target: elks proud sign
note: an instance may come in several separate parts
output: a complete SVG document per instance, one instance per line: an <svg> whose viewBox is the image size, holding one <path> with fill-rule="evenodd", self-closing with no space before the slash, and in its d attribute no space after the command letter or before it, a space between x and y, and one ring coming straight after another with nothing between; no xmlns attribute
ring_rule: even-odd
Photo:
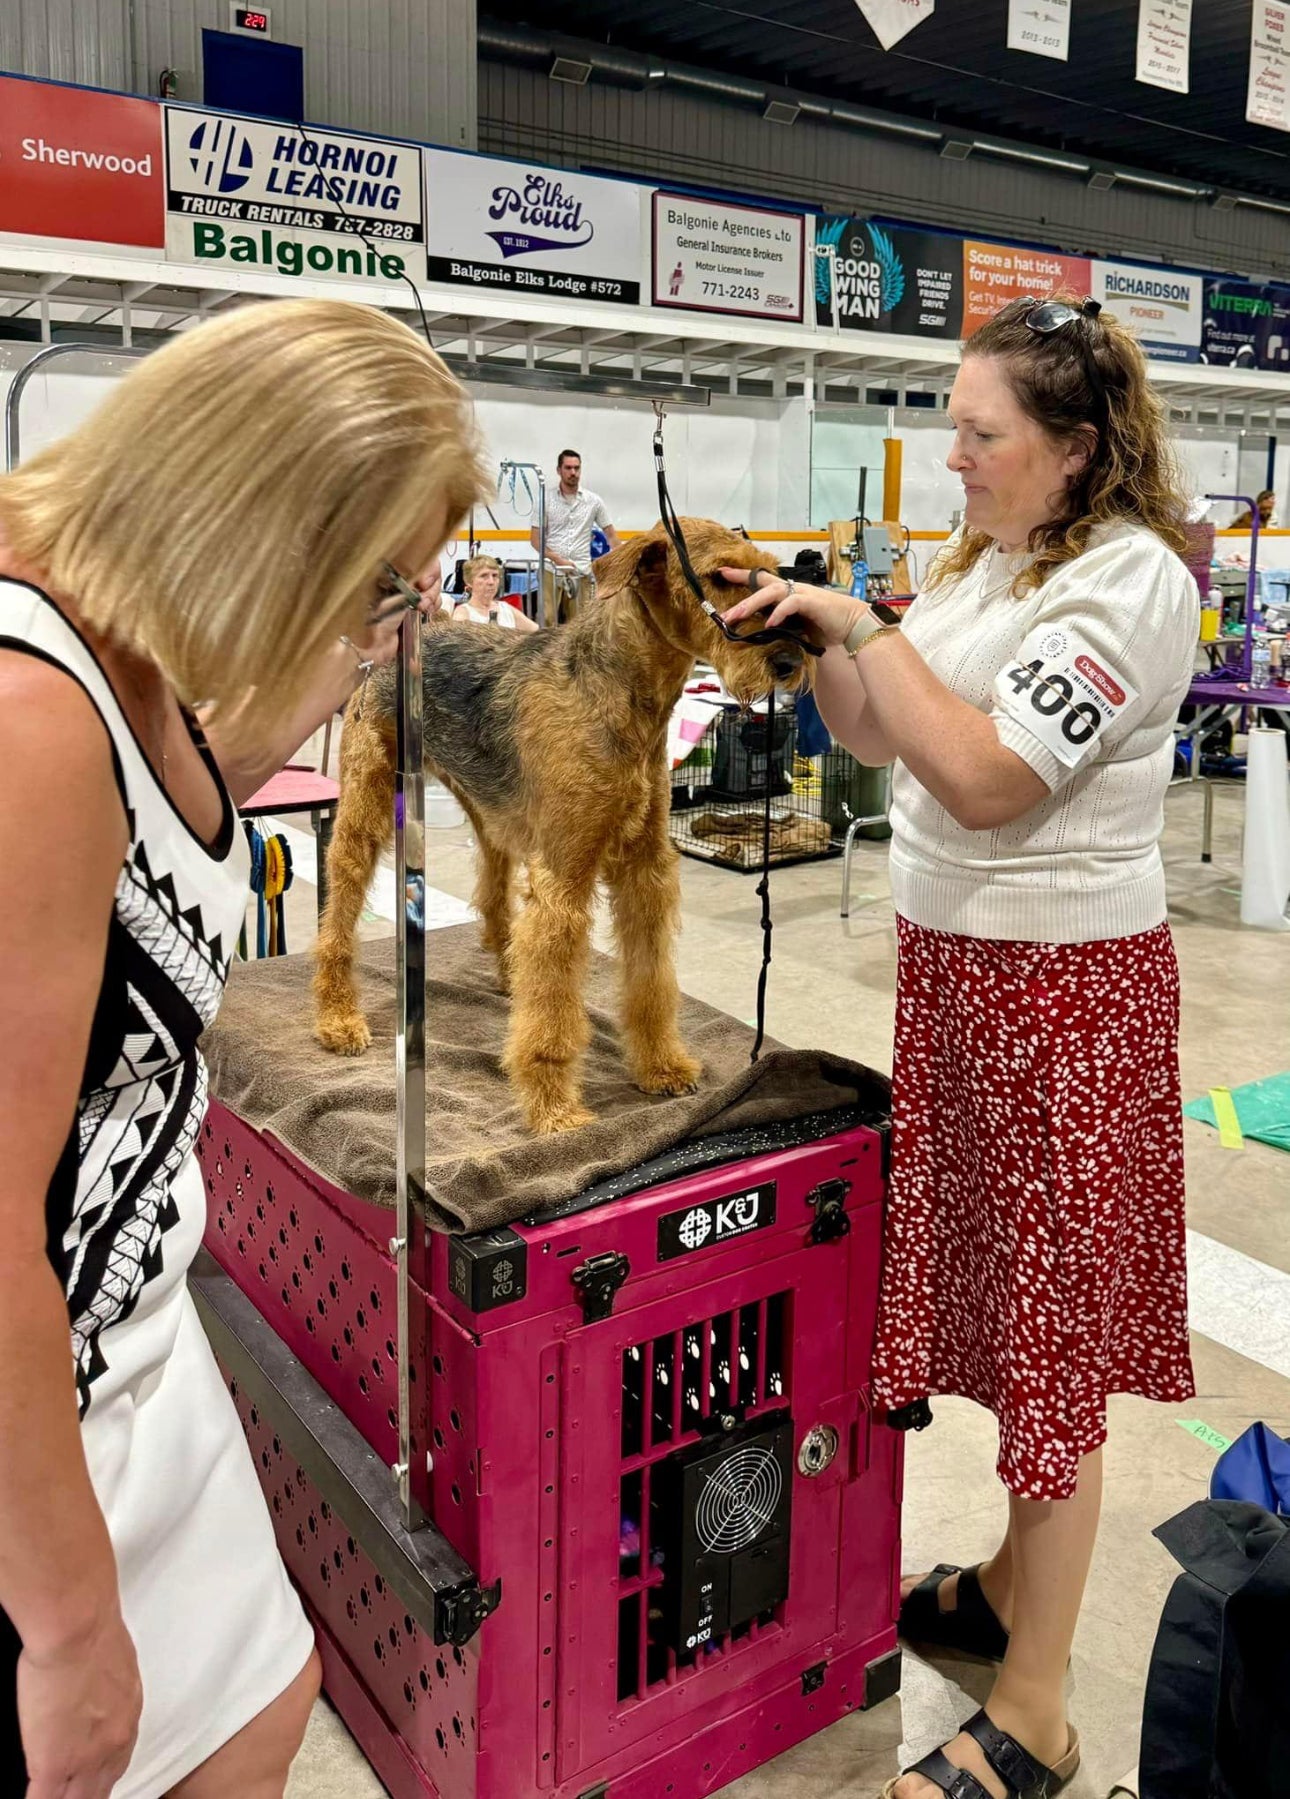
<svg viewBox="0 0 1290 1799"><path fill-rule="evenodd" d="M424 238L420 148L404 143L174 107L166 108L166 255L187 262L259 266L293 277L309 273L325 277L388 282L420 272L416 265Z"/></svg>
<svg viewBox="0 0 1290 1799"><path fill-rule="evenodd" d="M636 304L640 298L642 189L635 184L527 163L430 149L425 154L428 236L427 272L431 281L559 295L566 298Z"/></svg>

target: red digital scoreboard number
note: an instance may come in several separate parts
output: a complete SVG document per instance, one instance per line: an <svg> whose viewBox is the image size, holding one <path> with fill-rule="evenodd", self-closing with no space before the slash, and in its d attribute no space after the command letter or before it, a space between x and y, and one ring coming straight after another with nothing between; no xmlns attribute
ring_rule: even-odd
<svg viewBox="0 0 1290 1799"><path fill-rule="evenodd" d="M269 14L265 11L236 7L234 11L234 22L237 28L247 31L268 34L270 27Z"/></svg>

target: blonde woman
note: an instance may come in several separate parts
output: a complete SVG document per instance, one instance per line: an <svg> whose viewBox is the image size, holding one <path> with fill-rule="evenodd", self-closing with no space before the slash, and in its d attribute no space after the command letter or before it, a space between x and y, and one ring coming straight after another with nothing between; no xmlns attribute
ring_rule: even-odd
<svg viewBox="0 0 1290 1799"><path fill-rule="evenodd" d="M465 564L463 572L465 595L454 608L451 619L453 623L496 624L502 628L527 633L537 631L537 625L507 601L498 599L503 573L500 562L489 556L477 556Z"/></svg>
<svg viewBox="0 0 1290 1799"><path fill-rule="evenodd" d="M1098 1526L1108 1394L1177 1402L1194 1394L1188 1335L1178 1034L1179 989L1159 846L1177 713L1190 683L1199 623L1198 590L1180 560L1187 503L1170 450L1166 420L1135 339L1093 300L1015 301L966 342L950 400L950 467L964 482L965 518L899 630L883 626L863 603L829 591L771 581L730 609L726 619L805 617L827 645L815 691L826 725L864 763L898 762L893 787L891 875L899 928L891 1177L873 1377L874 1400L895 1411L939 1392L968 1396L996 1414L1008 1523L996 1554L974 1568L945 1563L905 1581L900 1626L904 1639L1000 1663L991 1695L963 1731L884 1789L884 1799L1050 1799L1075 1776L1080 1748L1066 1717L1064 1682Z"/></svg>
<svg viewBox="0 0 1290 1799"><path fill-rule="evenodd" d="M465 394L423 342L401 325L358 304L301 301L259 305L194 330L135 369L87 423L0 482L0 1005L7 1041L0 1076L0 1790L37 1799L279 1799L319 1683L312 1634L286 1577L240 1426L186 1292L185 1273L204 1231L204 1191L192 1151L206 1100L197 1036L214 1015L247 901L247 852L234 810L394 647L412 575L433 561L482 481Z"/></svg>

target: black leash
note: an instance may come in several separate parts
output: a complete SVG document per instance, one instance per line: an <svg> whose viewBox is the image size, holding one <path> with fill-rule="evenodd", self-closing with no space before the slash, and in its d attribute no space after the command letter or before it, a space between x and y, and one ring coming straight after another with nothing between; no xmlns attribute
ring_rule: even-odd
<svg viewBox="0 0 1290 1799"><path fill-rule="evenodd" d="M766 786L763 817L762 872L756 891L761 900L762 959L758 977L756 1005L756 1037L750 1056L750 1063L758 1062L765 1035L765 1011L769 969L771 964L773 925L770 902L771 840L771 777L775 724L775 690L772 685L767 700Z"/></svg>
<svg viewBox="0 0 1290 1799"><path fill-rule="evenodd" d="M741 633L730 627L705 592L690 559L681 524L671 500L666 478L663 436L663 405L654 401L656 420L653 442L661 522L678 559L684 579L704 612L728 640L752 646L777 642L790 642L817 658L824 650L807 639L801 629L786 625ZM758 1062L765 1038L765 1012L769 970L772 959L773 923L770 902L772 803L772 775L775 729L775 689L773 683L767 696L764 810L762 836L762 873L756 891L761 900L762 960L758 977L756 1005L756 1035L749 1062ZM750 586L757 585L750 574Z"/></svg>

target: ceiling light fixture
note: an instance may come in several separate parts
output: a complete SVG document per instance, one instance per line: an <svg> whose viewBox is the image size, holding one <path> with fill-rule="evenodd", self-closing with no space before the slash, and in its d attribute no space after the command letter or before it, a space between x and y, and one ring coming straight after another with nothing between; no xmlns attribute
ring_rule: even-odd
<svg viewBox="0 0 1290 1799"><path fill-rule="evenodd" d="M781 125L791 125L795 123L801 112L800 104L771 99L762 112L763 119Z"/></svg>
<svg viewBox="0 0 1290 1799"><path fill-rule="evenodd" d="M947 138L941 145L939 153L942 158L953 161L965 161L971 156L974 145L968 142Z"/></svg>
<svg viewBox="0 0 1290 1799"><path fill-rule="evenodd" d="M1129 172L1117 170L1114 175L1117 182L1151 191L1165 193L1196 200L1205 199L1212 190L1191 184Z"/></svg>
<svg viewBox="0 0 1290 1799"><path fill-rule="evenodd" d="M1115 185L1117 177L1114 170L1096 169L1090 174L1087 185L1091 191L1102 192L1110 191Z"/></svg>
<svg viewBox="0 0 1290 1799"><path fill-rule="evenodd" d="M1090 167L1088 163L1043 152L991 142L974 141L971 148L980 153L1060 170L1067 173L1088 174Z"/></svg>
<svg viewBox="0 0 1290 1799"><path fill-rule="evenodd" d="M1290 205L1250 196L1234 196L1234 204L1237 206L1262 210L1283 214L1290 214Z"/></svg>

